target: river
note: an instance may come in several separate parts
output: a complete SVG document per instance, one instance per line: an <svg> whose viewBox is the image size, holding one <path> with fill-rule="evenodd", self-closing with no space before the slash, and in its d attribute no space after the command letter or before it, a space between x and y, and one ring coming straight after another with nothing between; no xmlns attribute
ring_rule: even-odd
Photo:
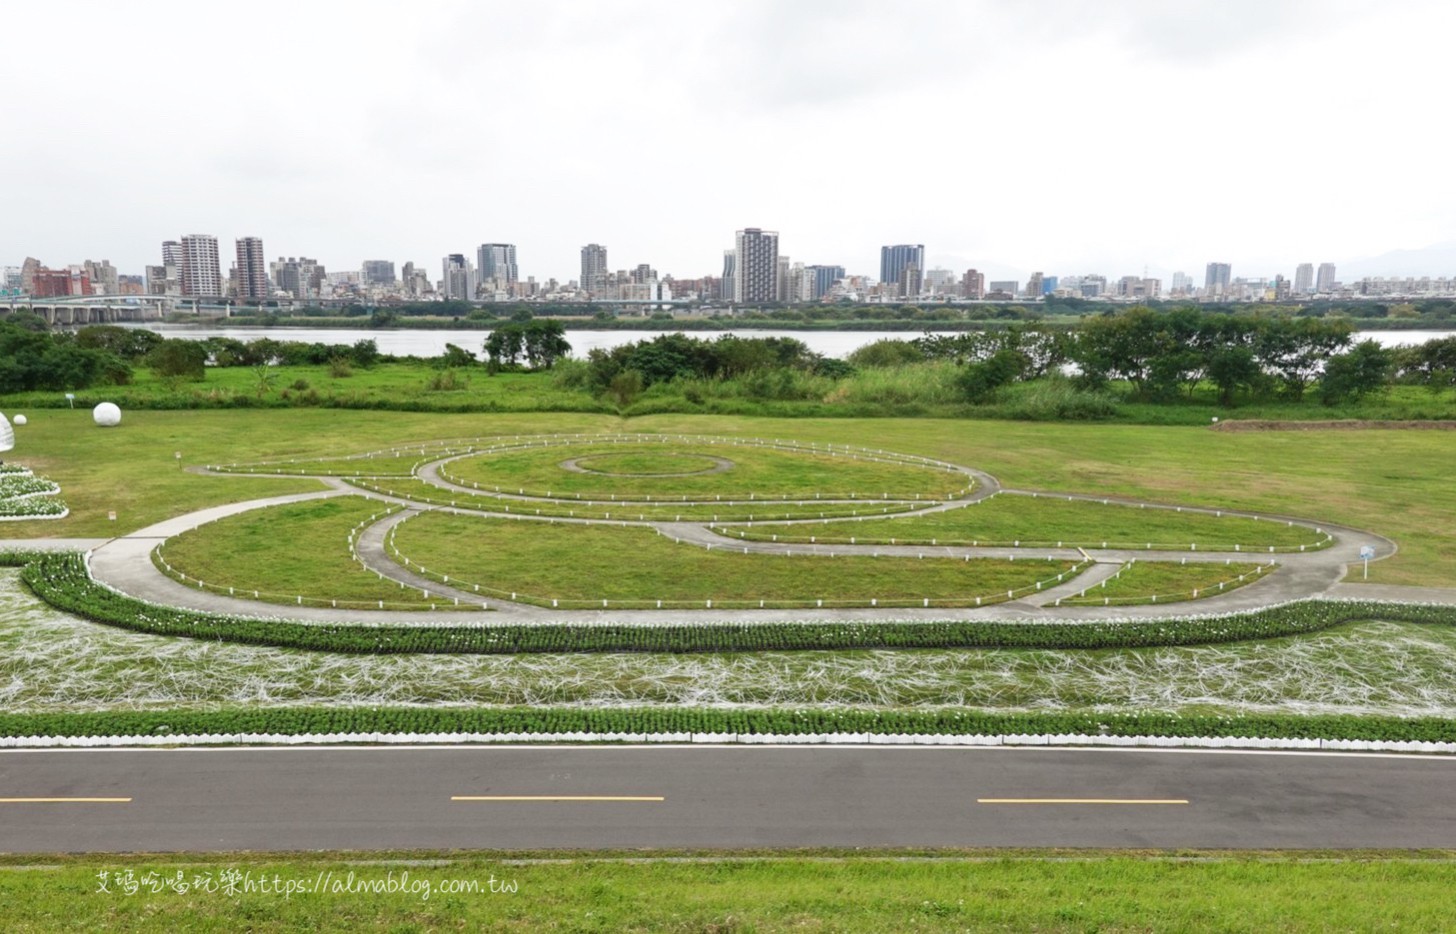
<svg viewBox="0 0 1456 934"><path fill-rule="evenodd" d="M348 345L364 339L374 340L382 353L397 356L431 357L443 354L447 342L481 355L483 343L489 332L484 330L335 329L234 327L214 327L167 324L139 325L170 337L197 339L222 336L247 342L267 337L282 341L298 341ZM743 337L786 337L800 340L815 352L825 356L841 358L862 346L886 338L910 339L920 336L920 331L815 331L746 329L738 330L682 332L709 340L725 333ZM652 330L567 330L566 335L575 357L583 357L592 349L613 347L655 337L668 332ZM1411 330L1356 332L1355 340L1373 339L1384 346L1405 346L1453 335L1450 331ZM930 333L951 335L959 332L936 331Z"/></svg>

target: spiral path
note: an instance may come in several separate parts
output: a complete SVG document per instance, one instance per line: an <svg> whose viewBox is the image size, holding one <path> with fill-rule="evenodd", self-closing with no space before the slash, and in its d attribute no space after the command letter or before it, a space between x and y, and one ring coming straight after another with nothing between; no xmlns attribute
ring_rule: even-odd
<svg viewBox="0 0 1456 934"><path fill-rule="evenodd" d="M233 615L327 623L485 626L504 623L650 625L694 623L775 623L798 621L925 621L955 619L1021 620L1027 622L1175 619L1252 610L1310 598L1456 603L1456 590L1341 583L1349 566L1359 561L1362 548L1373 549L1375 561L1390 556L1397 548L1389 539L1356 529L1319 524L1334 539L1328 548L1257 557L1277 564L1277 570L1252 584L1213 596L1178 604L1108 607L1055 605L1111 576L1129 561L1247 562L1256 557L1248 552L897 545L835 545L727 540L710 521L640 521L509 513L518 521L648 526L687 545L766 554L854 554L913 557L1052 559L1088 563L1073 579L1022 598L979 608L691 609L653 610L616 609L568 610L491 599L489 611L361 610L267 605L189 587L163 574L151 563L151 551L164 540L217 519L272 506L340 496L361 496L402 508L364 529L355 542L356 554L369 570L443 600L478 606L481 595L454 589L400 565L387 552L386 537L397 524L429 510L502 518L502 513L423 503L358 486L341 477L314 475L328 488L317 492L259 499L195 511L111 540L33 540L5 543L7 548L86 548L93 578L108 587L152 603ZM1007 490L985 471L928 459L835 447L847 456L863 456L960 472L973 487L959 499L904 503L904 517L957 508L999 493L1031 495L1030 491ZM424 453L412 476L446 494L465 493L514 505L532 497L469 488L442 478L441 469L470 452L445 448ZM1289 517L1221 510L1220 515L1277 520L1317 528L1311 521ZM851 518L779 519L774 525L826 524ZM492 450L520 450L542 443L538 440L497 444ZM307 471L291 467L275 474L249 469L251 476L296 476ZM229 472L212 468L190 469L224 478ZM1040 493L1066 499L1105 499L1101 497ZM1181 506L1185 512L1213 512Z"/></svg>

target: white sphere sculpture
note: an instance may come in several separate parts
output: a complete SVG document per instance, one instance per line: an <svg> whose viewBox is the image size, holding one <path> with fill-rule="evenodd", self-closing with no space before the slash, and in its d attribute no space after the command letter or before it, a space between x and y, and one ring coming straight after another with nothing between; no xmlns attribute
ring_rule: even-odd
<svg viewBox="0 0 1456 934"><path fill-rule="evenodd" d="M104 402L97 405L93 410L93 417L96 424L103 427L113 427L120 424L121 418L121 411L116 404L108 402Z"/></svg>
<svg viewBox="0 0 1456 934"><path fill-rule="evenodd" d="M22 426L26 425L28 421L26 416L22 414L17 414L13 419L13 425Z"/></svg>

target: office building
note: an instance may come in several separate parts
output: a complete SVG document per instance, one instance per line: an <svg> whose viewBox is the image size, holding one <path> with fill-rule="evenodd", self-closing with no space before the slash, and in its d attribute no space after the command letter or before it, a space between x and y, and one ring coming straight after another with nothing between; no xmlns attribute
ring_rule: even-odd
<svg viewBox="0 0 1456 934"><path fill-rule="evenodd" d="M579 288L593 297L599 297L605 288L605 281L608 271L607 247L593 243L581 248L581 268Z"/></svg>
<svg viewBox="0 0 1456 934"><path fill-rule="evenodd" d="M734 265L734 301L740 303L753 303L774 302L778 300L779 259L778 254L778 233L757 228L748 228L735 232L736 243Z"/></svg>
<svg viewBox="0 0 1456 934"><path fill-rule="evenodd" d="M1176 296L1189 295L1193 289L1193 282L1192 278L1182 271L1175 271L1172 276L1172 294Z"/></svg>
<svg viewBox="0 0 1456 934"><path fill-rule="evenodd" d="M966 270L961 279L961 294L963 298L971 300L980 300L984 298L986 291L986 280L984 274L973 268Z"/></svg>
<svg viewBox="0 0 1456 934"><path fill-rule="evenodd" d="M192 234L183 237L178 245L178 279L182 296L197 298L220 298L224 293L218 250L217 239L210 235ZM166 252L166 244L164 244L164 259Z"/></svg>
<svg viewBox="0 0 1456 934"><path fill-rule="evenodd" d="M271 295L268 266L264 258L263 241L257 237L244 237L235 240L237 288L236 294L239 299L259 301L268 299Z"/></svg>
<svg viewBox="0 0 1456 934"><path fill-rule="evenodd" d="M902 281L903 271L907 266L914 265L919 270L925 270L924 244L900 244L881 246L880 283L896 289Z"/></svg>
<svg viewBox="0 0 1456 934"><path fill-rule="evenodd" d="M1319 265L1316 280L1316 292L1326 294L1334 290L1336 283L1336 268L1334 264L1326 262Z"/></svg>
<svg viewBox="0 0 1456 934"><path fill-rule="evenodd" d="M833 286L837 282L845 278L845 270L843 266L833 265L811 265L805 267L806 273L812 277L812 282L809 289L809 294L806 300L816 301L822 298Z"/></svg>
<svg viewBox="0 0 1456 934"><path fill-rule="evenodd" d="M1219 297L1228 292L1231 280L1231 264L1218 262L1207 263L1205 281L1205 293L1207 297Z"/></svg>
<svg viewBox="0 0 1456 934"><path fill-rule="evenodd" d="M722 275L719 282L720 289L719 298L724 301L733 301L736 284L736 261L737 255L736 250L724 250L723 259Z"/></svg>
<svg viewBox="0 0 1456 934"><path fill-rule="evenodd" d="M514 285L518 280L518 274L515 244L487 243L480 246L477 253L477 275L480 282L498 280L506 286Z"/></svg>
<svg viewBox="0 0 1456 934"><path fill-rule="evenodd" d="M393 261L379 260L366 260L362 262L361 277L364 286L392 286L396 284L395 265Z"/></svg>
<svg viewBox="0 0 1456 934"><path fill-rule="evenodd" d="M477 271L463 254L449 254L442 260L443 272L442 284L443 296L446 300L471 300L475 297L477 282Z"/></svg>
<svg viewBox="0 0 1456 934"><path fill-rule="evenodd" d="M1025 297L1035 300L1041 297L1043 293L1043 272L1037 271L1032 273L1027 282L1024 293Z"/></svg>

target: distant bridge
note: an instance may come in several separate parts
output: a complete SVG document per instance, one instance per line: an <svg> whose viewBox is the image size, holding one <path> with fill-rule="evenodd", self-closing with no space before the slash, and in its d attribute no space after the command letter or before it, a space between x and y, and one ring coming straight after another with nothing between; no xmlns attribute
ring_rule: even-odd
<svg viewBox="0 0 1456 934"><path fill-rule="evenodd" d="M41 316L52 326L74 326L92 324L153 321L160 320L168 314L180 310L191 310L192 302L183 303L174 297L154 296L124 296L94 295L44 298L0 296L0 316L19 311L30 311ZM208 306L202 306L198 313L226 315L228 309L219 305L214 311Z"/></svg>

